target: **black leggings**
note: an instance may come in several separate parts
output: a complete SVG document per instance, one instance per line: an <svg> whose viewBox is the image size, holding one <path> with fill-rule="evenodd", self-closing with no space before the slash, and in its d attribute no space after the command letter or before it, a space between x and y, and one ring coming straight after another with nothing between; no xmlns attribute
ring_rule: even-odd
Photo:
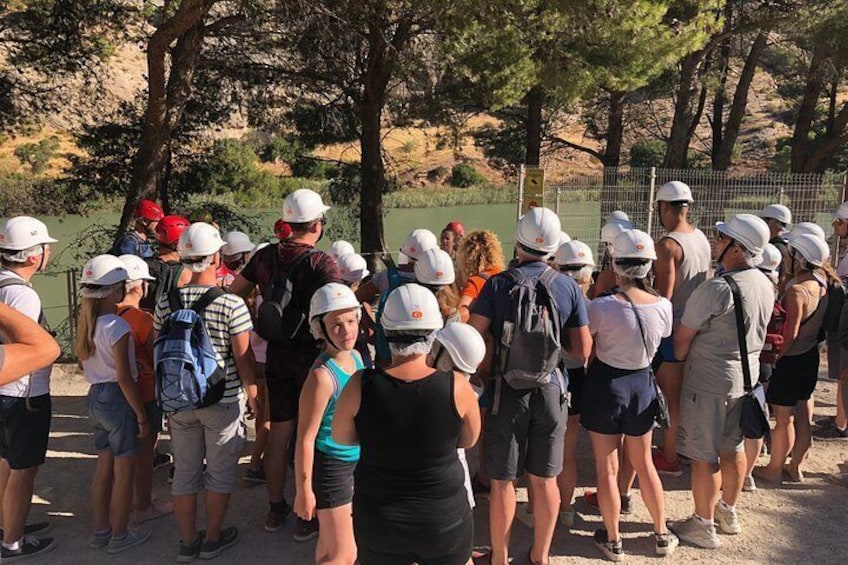
<svg viewBox="0 0 848 565"><path fill-rule="evenodd" d="M470 559L473 545L473 519L471 513L458 521L448 524L399 523L382 519L367 512L355 510L353 516L354 530L358 553L358 562L362 565L406 565L414 563L421 565L463 565Z"/></svg>

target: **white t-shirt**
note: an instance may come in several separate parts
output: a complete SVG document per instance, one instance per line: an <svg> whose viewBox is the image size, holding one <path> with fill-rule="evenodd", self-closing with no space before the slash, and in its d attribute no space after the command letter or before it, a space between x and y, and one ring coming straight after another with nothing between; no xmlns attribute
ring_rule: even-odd
<svg viewBox="0 0 848 565"><path fill-rule="evenodd" d="M611 295L592 300L588 305L589 329L594 338L596 357L601 361L615 368L627 370L639 370L649 366L662 338L671 336L673 315L671 302L663 297L651 304L636 304L644 329L647 352L634 311L630 303Z"/></svg>
<svg viewBox="0 0 848 565"><path fill-rule="evenodd" d="M122 318L114 314L108 314L97 317L94 334L95 352L92 357L81 362L86 379L92 384L117 382L116 361L114 355L114 345L124 336L132 332L129 324ZM134 343L132 339L128 339L129 351L129 365L133 381L137 381L137 372Z"/></svg>
<svg viewBox="0 0 848 565"><path fill-rule="evenodd" d="M40 298L35 290L27 284L13 285L0 288L0 301L22 313L34 321L38 322L42 309ZM28 375L0 387L0 395L20 398L41 396L50 392L49 384L52 368L51 364ZM15 278L25 283L24 279L11 270L0 268L0 280ZM30 380L32 384L30 390Z"/></svg>

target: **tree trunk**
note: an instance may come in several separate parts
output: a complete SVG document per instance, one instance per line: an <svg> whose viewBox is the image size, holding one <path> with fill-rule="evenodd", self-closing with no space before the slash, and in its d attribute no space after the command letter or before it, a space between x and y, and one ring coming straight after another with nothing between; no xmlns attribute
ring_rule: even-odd
<svg viewBox="0 0 848 565"><path fill-rule="evenodd" d="M722 138L713 156L713 170L727 171L732 163L733 152L738 138L747 105L748 96L759 59L767 44L767 36L760 32L754 40L740 75L734 94L727 123L724 127ZM719 124L720 129L723 124Z"/></svg>
<svg viewBox="0 0 848 565"><path fill-rule="evenodd" d="M823 137L809 150L804 165L802 172L808 172L823 173L827 168L829 159L835 154L840 147L848 142L848 102L846 102L835 116L831 128L827 130Z"/></svg>
<svg viewBox="0 0 848 565"><path fill-rule="evenodd" d="M681 63L677 93L671 130L663 165L665 168L680 169L685 168L687 161L687 155L693 128L693 120L696 112L692 105L698 90L698 71L706 54L705 51L696 51L684 57Z"/></svg>
<svg viewBox="0 0 848 565"><path fill-rule="evenodd" d="M813 129L813 123L821 92L824 87L826 75L826 56L822 47L816 45L807 75L804 94L797 116L792 138L791 161L791 172L803 172L808 171L807 160L811 150L811 144L810 135Z"/></svg>
<svg viewBox="0 0 848 565"><path fill-rule="evenodd" d="M542 130L542 112L544 100L544 88L540 85L534 85L526 96L527 108L526 137L526 147L525 164L533 166L540 166Z"/></svg>
<svg viewBox="0 0 848 565"><path fill-rule="evenodd" d="M713 162L713 167L715 170L715 160L721 146L724 135L724 112L727 99L727 84L730 65L730 38L726 38L722 43L719 51L720 67L719 73L720 77L718 86L714 95L711 122L712 137L711 158ZM725 30L729 25L729 21L725 21Z"/></svg>
<svg viewBox="0 0 848 565"><path fill-rule="evenodd" d="M383 225L383 206L382 197L385 181L381 145L381 127L382 103L366 94L360 104L362 127L360 140L361 150L361 194L360 201L361 211L360 217L361 249L367 256L371 269L386 250Z"/></svg>
<svg viewBox="0 0 848 565"><path fill-rule="evenodd" d="M615 91L617 92L610 92L606 146L604 150L602 161L605 167L616 167L620 166L622 148L623 142L624 122L625 92Z"/></svg>

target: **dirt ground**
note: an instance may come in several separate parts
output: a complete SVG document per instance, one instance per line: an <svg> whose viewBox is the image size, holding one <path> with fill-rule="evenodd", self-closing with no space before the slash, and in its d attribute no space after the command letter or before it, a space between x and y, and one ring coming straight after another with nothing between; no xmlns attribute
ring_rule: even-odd
<svg viewBox="0 0 848 565"><path fill-rule="evenodd" d="M848 458L848 441L815 441L807 467L807 482L774 488L762 487L756 493L743 493L738 506L744 531L738 536L722 536L723 548L712 551L683 546L668 561L723 563L815 563L819 565L845 563L848 558L848 535L844 534L848 515L848 489L828 483L824 478ZM175 562L179 536L172 515L148 524L154 533L150 542L113 558L101 550L87 549L87 539L90 531L89 484L96 457L85 408L85 396L88 386L81 374L68 365L53 370L54 416L48 460L38 475L31 519L49 519L54 525L53 534L59 546L53 553L30 561L92 565L112 563L155 564ZM311 561L315 542L299 544L292 540L294 526L291 518L282 531L271 535L262 530L267 502L265 486L245 483L233 498L226 522L240 527L241 541L218 558L219 563L256 563L305 564ZM555 564L600 562L600 554L590 539L601 518L587 507L582 497L583 491L594 486L594 473L588 437L582 437L579 449L580 474L576 506L580 516L570 532L559 526L552 551ZM635 512L622 523L629 563L657 563L653 550L649 514L636 495ZM689 487L689 472L679 479L663 479L668 517L673 519L687 517L693 508ZM817 394L816 418L834 415L835 382L821 379ZM516 521L511 548L517 564L525 563L532 537L532 531ZM478 499L476 543L487 544L486 499ZM154 496L162 501L169 498L166 469L155 472Z"/></svg>

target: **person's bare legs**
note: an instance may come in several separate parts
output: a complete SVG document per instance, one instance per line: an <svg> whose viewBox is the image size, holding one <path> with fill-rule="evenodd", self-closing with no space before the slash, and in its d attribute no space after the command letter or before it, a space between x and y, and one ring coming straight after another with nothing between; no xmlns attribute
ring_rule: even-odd
<svg viewBox="0 0 848 565"><path fill-rule="evenodd" d="M110 527L110 510L114 478L114 459L111 450L103 450L98 452L98 457L96 465L95 473L92 480L92 508L93 528L95 532L102 532L106 530Z"/></svg>
<svg viewBox="0 0 848 565"><path fill-rule="evenodd" d="M228 506L230 498L230 494L207 491L206 502L207 526L205 539L214 542L218 541L221 535L221 531Z"/></svg>
<svg viewBox="0 0 848 565"><path fill-rule="evenodd" d="M112 488L111 507L113 536L120 537L126 533L132 508L135 467L136 463L134 455L114 457L114 483Z"/></svg>
<svg viewBox="0 0 848 565"><path fill-rule="evenodd" d="M721 500L728 506L734 507L741 493L746 469L746 456L744 451L721 451L720 456Z"/></svg>
<svg viewBox="0 0 848 565"><path fill-rule="evenodd" d="M491 559L492 565L508 565L509 545L512 524L515 518L516 500L515 484L511 481L490 479L490 500L489 507L490 533L492 549Z"/></svg>
<svg viewBox="0 0 848 565"><path fill-rule="evenodd" d="M796 405L794 423L795 439L791 452L792 456L791 460L788 464L787 470L789 474L794 480L803 481L804 477L801 467L807 457L812 444L811 414L809 411L809 403L802 401Z"/></svg>
<svg viewBox="0 0 848 565"><path fill-rule="evenodd" d="M564 442L564 463L563 470L557 478L557 483L560 495L560 512L573 511L573 500L577 482L577 447L579 436L579 415L570 415L568 418Z"/></svg>
<svg viewBox="0 0 848 565"><path fill-rule="evenodd" d="M255 437L249 465L249 469L256 471L262 466L263 458L266 448L270 432L271 423L268 417L270 409L265 378L257 378L257 403L261 404L264 408L262 416L255 418L254 422L255 430Z"/></svg>
<svg viewBox="0 0 848 565"><path fill-rule="evenodd" d="M271 422L270 429L266 446L264 460L265 472L269 495L269 502L278 503L284 500L284 490L288 466L286 462L289 444L294 428L294 419L284 422Z"/></svg>
<svg viewBox="0 0 848 565"><path fill-rule="evenodd" d="M555 477L539 477L528 472L527 476L531 489L534 494L534 503L533 512L534 520L533 545L531 549L531 561L545 563L547 562L553 537L560 504L560 497Z"/></svg>
<svg viewBox="0 0 848 565"><path fill-rule="evenodd" d="M662 484L654 465L651 450L652 433L649 432L641 436L624 436L624 448L627 458L639 479L641 496L653 520L655 533L666 534L667 530L664 506L664 494Z"/></svg>
<svg viewBox="0 0 848 565"><path fill-rule="evenodd" d="M745 476L751 475L760 455L764 441L764 438L756 439L745 438L745 447L746 465Z"/></svg>
<svg viewBox="0 0 848 565"><path fill-rule="evenodd" d="M18 470L11 470L7 476L6 487L3 492L3 502L2 506L4 531L2 541L9 544L19 541L23 538L25 524L31 504L34 482L39 466L26 469Z"/></svg>
<svg viewBox="0 0 848 565"><path fill-rule="evenodd" d="M186 495L177 495L173 497L174 509L175 516L180 532L182 543L189 544L197 540L199 533L196 526L197 502L197 494L188 494Z"/></svg>
<svg viewBox="0 0 848 565"><path fill-rule="evenodd" d="M661 451L665 459L671 464L679 461L677 450L677 441L679 426L679 410L684 368L684 363L665 362L660 365L656 373L656 379L667 400L669 410L670 422L669 428L663 431L663 443Z"/></svg>
<svg viewBox="0 0 848 565"><path fill-rule="evenodd" d="M316 563L330 565L353 565L356 560L357 553L353 530L353 526L351 514L352 510L352 504L348 504L339 507L316 511L319 522L319 532L318 543L316 547Z"/></svg>
<svg viewBox="0 0 848 565"><path fill-rule="evenodd" d="M595 461L597 480L597 498L609 542L619 540L619 521L621 506L621 498L618 485L619 465L619 448L621 440L621 436L617 434L613 435L602 434L595 432L589 432L592 444Z"/></svg>
<svg viewBox="0 0 848 565"><path fill-rule="evenodd" d="M780 483L785 461L795 441L795 431L793 423L794 417L794 407L772 405L772 409L777 423L771 433L770 456L769 463L763 467L755 467L753 471L754 476L770 482Z"/></svg>
<svg viewBox="0 0 848 565"><path fill-rule="evenodd" d="M703 519L712 521L714 518L714 506L717 500L721 482L720 468L718 463L693 460L691 465L692 487L693 497L695 505L695 511L698 516Z"/></svg>
<svg viewBox="0 0 848 565"><path fill-rule="evenodd" d="M637 474L629 458L627 457L623 441L621 442L619 453L619 461L620 465L618 475L618 485L620 496L629 496Z"/></svg>
<svg viewBox="0 0 848 565"><path fill-rule="evenodd" d="M838 377L837 384L837 391L836 400L837 408L835 422L838 429L843 430L848 426L848 412L846 412L846 404L843 399L845 394L844 390L844 383L842 379Z"/></svg>
<svg viewBox="0 0 848 565"><path fill-rule="evenodd" d="M141 511L147 510L151 506L152 501L153 462L155 455L155 447L157 436L152 434L139 439L139 448L136 457L135 482L134 488L135 496L135 509Z"/></svg>

